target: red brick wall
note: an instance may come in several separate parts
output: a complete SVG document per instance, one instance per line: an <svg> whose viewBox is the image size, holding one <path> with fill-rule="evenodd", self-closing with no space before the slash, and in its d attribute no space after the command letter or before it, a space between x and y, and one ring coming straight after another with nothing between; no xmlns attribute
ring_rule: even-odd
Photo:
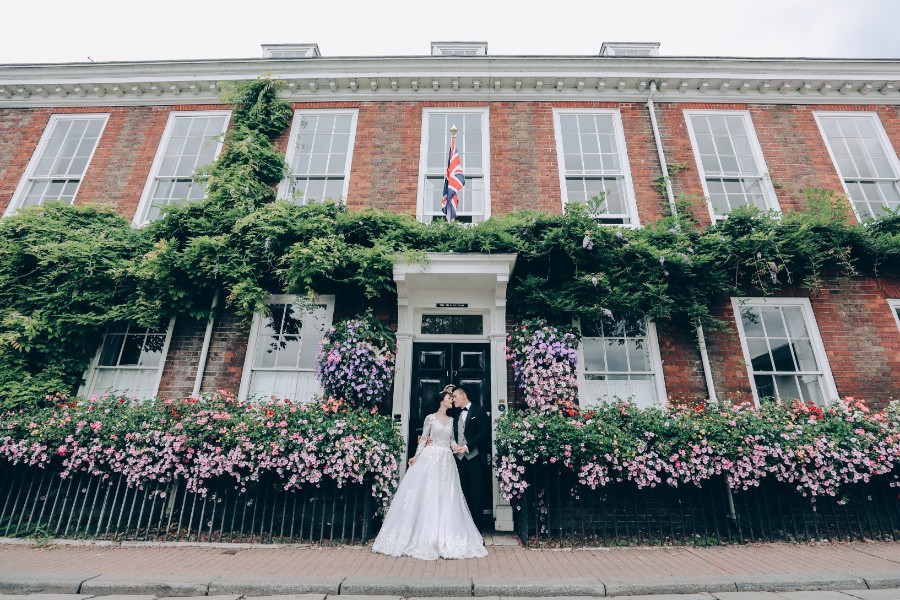
<svg viewBox="0 0 900 600"><path fill-rule="evenodd" d="M0 215L5 211L25 170L42 132L46 121L38 112L24 109L2 109L0 113Z"/></svg>
<svg viewBox="0 0 900 600"><path fill-rule="evenodd" d="M679 402L708 398L704 372L695 330L688 321L657 323L657 330L659 349L667 395L670 401Z"/></svg>
<svg viewBox="0 0 900 600"><path fill-rule="evenodd" d="M830 281L819 291L811 296L811 303L831 367L838 393L842 396L854 396L882 406L892 399L900 399L900 330L888 304L887 299L900 299L900 280L861 278L859 279Z"/></svg>
<svg viewBox="0 0 900 600"><path fill-rule="evenodd" d="M196 376L206 325L206 321L200 321L184 317L176 319L158 392L159 396L167 398L185 398L190 396L193 389L193 384Z"/></svg>
<svg viewBox="0 0 900 600"><path fill-rule="evenodd" d="M217 316L212 335L206 367L202 381L201 392L212 392L221 389L235 393L239 390L244 364L251 323L249 319L245 319L225 310Z"/></svg>
<svg viewBox="0 0 900 600"><path fill-rule="evenodd" d="M660 172L647 109L642 104L535 102L460 103L412 102L343 102L339 103L296 103L295 108L359 108L359 113L348 200L351 209L378 208L410 214L415 212L423 107L489 107L490 118L492 212L499 215L522 207L554 212L561 211L560 188L552 114L553 108L620 108L641 222L647 224L667 214L668 208L652 181ZM840 192L844 191L812 115L815 110L834 111L864 110L877 112L894 147L900 149L900 108L893 106L805 106L660 103L656 108L668 162L684 162L690 168L674 177L675 193L696 194L695 213L702 223L710 222L683 114L684 109L749 109L782 209L803 209L802 189L815 186ZM219 106L174 106L20 110L0 109L0 210L6 208L52 113L105 112L111 115L75 201L110 203L129 218L133 217L170 111L215 109ZM811 297L839 392L882 402L900 395L900 333L887 307L886 298L900 298L897 281L858 279L831 282L828 288ZM659 326L660 349L668 394L679 399L705 396L705 385L693 328L686 324L668 324ZM203 384L204 392L222 388L238 391L250 324L226 313L218 317ZM706 333L717 393L722 397L747 398L751 393L731 306L723 306L720 315L729 325L722 331ZM186 395L192 386L204 323L178 322L160 391L166 395ZM275 143L284 151L289 137L286 131Z"/></svg>
<svg viewBox="0 0 900 600"><path fill-rule="evenodd" d="M129 219L133 218L170 112L185 110L221 110L220 106L119 107L57 108L52 109L20 110L0 110L0 211L6 209L21 179L51 116L55 114L92 113L105 113L110 114L75 200L77 204L92 202L110 204Z"/></svg>
<svg viewBox="0 0 900 600"><path fill-rule="evenodd" d="M900 108L893 106L857 105L800 105L667 103L657 105L657 115L667 161L671 163L684 163L689 169L673 177L673 187L676 194L697 195L696 201L691 205L701 223L707 224L711 221L705 201L701 200L703 189L690 141L683 111L689 109L720 110L748 110L752 120L768 170L775 185L777 198L782 211L801 210L807 206L802 191L811 188L819 188L844 194L844 189L812 113L820 111L844 112L849 111L868 111L877 113L895 150L900 148Z"/></svg>

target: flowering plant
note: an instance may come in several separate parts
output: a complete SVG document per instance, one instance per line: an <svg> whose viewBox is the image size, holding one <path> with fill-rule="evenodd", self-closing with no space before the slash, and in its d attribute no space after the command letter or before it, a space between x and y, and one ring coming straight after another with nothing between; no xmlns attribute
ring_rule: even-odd
<svg viewBox="0 0 900 600"><path fill-rule="evenodd" d="M317 359L316 373L327 395L344 398L349 405L354 407L375 404L384 399L393 381L396 347L392 330L369 313L364 316L343 321L326 332Z"/></svg>
<svg viewBox="0 0 900 600"><path fill-rule="evenodd" d="M54 406L36 411L18 410L0 414L0 458L12 462L60 470L62 477L70 477L79 472L107 478L115 474L123 475L130 486L140 486L149 482L184 482L188 490L205 496L213 479L233 480L234 486L244 492L249 484L273 476L285 490L318 484L327 477L338 485L371 483L373 496L386 507L397 485L402 440L390 419L373 412L351 408L339 399L300 405L284 402L269 404L244 404L222 391L199 398L134 403L116 395L73 401L60 394L51 397Z"/></svg>
<svg viewBox="0 0 900 600"><path fill-rule="evenodd" d="M732 489L747 490L767 476L791 485L804 496L835 496L843 484L869 481L873 476L891 473L900 463L900 403L894 402L883 411L871 412L865 404L849 397L822 407L796 402L766 401L757 408L751 404L703 404L639 409L631 402L608 402L582 409L565 402L555 411L508 413L499 418L496 437L498 476L502 493L508 500L520 496L529 485L525 479L526 465L556 464L575 471L581 484L594 488L615 481L633 481L639 488L688 484L700 486L714 476L724 476Z"/></svg>
<svg viewBox="0 0 900 600"><path fill-rule="evenodd" d="M530 408L542 410L553 410L559 402L576 402L578 389L576 376L578 337L576 330L571 327L552 326L541 320L530 320L522 323L508 335L507 360L512 361L515 381L518 387L527 393L526 400Z"/></svg>

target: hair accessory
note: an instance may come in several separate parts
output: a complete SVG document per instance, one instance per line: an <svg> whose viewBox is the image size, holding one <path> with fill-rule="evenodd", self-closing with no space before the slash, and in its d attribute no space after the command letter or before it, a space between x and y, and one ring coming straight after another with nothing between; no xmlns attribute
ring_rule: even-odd
<svg viewBox="0 0 900 600"><path fill-rule="evenodd" d="M448 393L452 394L454 392L455 388L454 384L449 384L444 387L442 394L443 393Z"/></svg>

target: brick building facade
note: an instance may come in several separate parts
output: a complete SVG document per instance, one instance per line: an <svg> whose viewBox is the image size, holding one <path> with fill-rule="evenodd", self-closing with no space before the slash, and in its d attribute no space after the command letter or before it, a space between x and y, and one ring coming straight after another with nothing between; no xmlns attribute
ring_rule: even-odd
<svg viewBox="0 0 900 600"><path fill-rule="evenodd" d="M678 165L670 193L691 199L693 213L703 225L726 215L729 206L750 202L779 211L804 211L804 189L815 187L846 195L860 221L900 204L900 60L716 59L645 56L545 57L437 56L397 58L322 58L314 52L298 57L186 62L0 66L0 211L10 215L20 205L44 202L52 192L32 192L42 182L40 160L49 156L53 126L70 127L60 143L73 138L73 116L88 117L103 127L80 172L69 175L77 188L72 203L108 203L139 226L152 217L158 192L167 155L181 160L195 133L178 134L178 114L185 128L197 125L197 116L222 110L219 81L251 80L268 73L288 83L283 95L301 118L275 142L288 156L293 179L279 190L301 189L312 199L317 184L344 197L349 210L374 207L432 219L434 200L427 173L431 152L448 147L434 123L463 122L464 161L480 153L480 163L467 165L473 204L465 215L474 221L524 208L557 213L583 189L607 192L609 215L617 193L623 207L611 225L641 226L670 213L658 190L665 165ZM778 312L787 331L752 331L752 318L740 327L737 304L723 305L718 316L730 324L724 331L706 332L704 348L690 324L669 322L646 334L648 374L632 377L635 390L658 389L642 402L664 402L666 398L756 398L768 390L799 386L810 399L849 394L880 405L900 395L900 280L862 277L830 282L814 293L797 290L758 302L762 321ZM261 327L219 310L211 324L180 319L166 335L167 354L149 383L153 393L174 397L218 389L253 391L248 342ZM494 410L513 397L502 349L506 327L504 286L515 260L474 259L433 263L434 270L445 269L450 295L456 281L480 281L481 289L462 288L452 301L485 316L484 329L462 335L463 342L490 345L492 370L483 399ZM397 323L400 352L393 410L406 425L413 366L408 354L425 343L453 344L453 333L426 335L417 320L436 304L419 282L422 274L401 265L395 273L404 305L386 310ZM778 344L794 346L795 370L764 369L757 361L761 343L777 363ZM321 156L346 159L341 168L316 171L302 144L314 145L328 142ZM218 124L209 119L204 139L213 139ZM194 149L194 166L202 162L205 149ZM181 154L171 148L173 139L183 141ZM170 183L176 188L184 173L174 173ZM297 133L298 122L316 132ZM601 161L617 156L614 168Z"/></svg>

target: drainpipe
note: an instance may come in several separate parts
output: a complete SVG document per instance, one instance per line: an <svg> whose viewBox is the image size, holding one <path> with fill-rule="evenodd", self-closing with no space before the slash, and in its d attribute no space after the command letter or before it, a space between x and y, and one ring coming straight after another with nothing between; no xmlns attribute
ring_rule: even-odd
<svg viewBox="0 0 900 600"><path fill-rule="evenodd" d="M653 96L657 89L656 81L650 81L650 91L646 105L649 111L651 124L661 169L664 178L666 194L672 216L676 218L675 227L680 230L680 224L677 220L678 214L666 160L656 117ZM704 331L702 325L698 323L696 327L696 331L709 401L714 402L717 398L706 344Z"/></svg>
<svg viewBox="0 0 900 600"><path fill-rule="evenodd" d="M659 159L662 174L664 178L666 194L672 216L676 219L675 227L680 230L680 224L677 219L678 214L661 138L655 113L655 106L653 100L653 96L657 89L656 81L651 81L647 105L650 115L651 125ZM716 402L717 398L702 324L698 322L696 326L696 332L709 402ZM732 522L736 521L736 515L732 491L726 477L725 482L728 517Z"/></svg>
<svg viewBox="0 0 900 600"><path fill-rule="evenodd" d="M657 85L655 81L650 81L650 91L646 105L649 110L651 124L665 186L667 198L672 216L677 218L678 215L673 191L669 175L663 147L656 117L653 96L657 89ZM681 227L676 220L676 227Z"/></svg>
<svg viewBox="0 0 900 600"><path fill-rule="evenodd" d="M201 385L209 350L213 328L215 315L215 311L218 305L220 294L218 289L214 294L212 301L202 347L199 359L197 371L191 396L198 397L200 393Z"/></svg>

